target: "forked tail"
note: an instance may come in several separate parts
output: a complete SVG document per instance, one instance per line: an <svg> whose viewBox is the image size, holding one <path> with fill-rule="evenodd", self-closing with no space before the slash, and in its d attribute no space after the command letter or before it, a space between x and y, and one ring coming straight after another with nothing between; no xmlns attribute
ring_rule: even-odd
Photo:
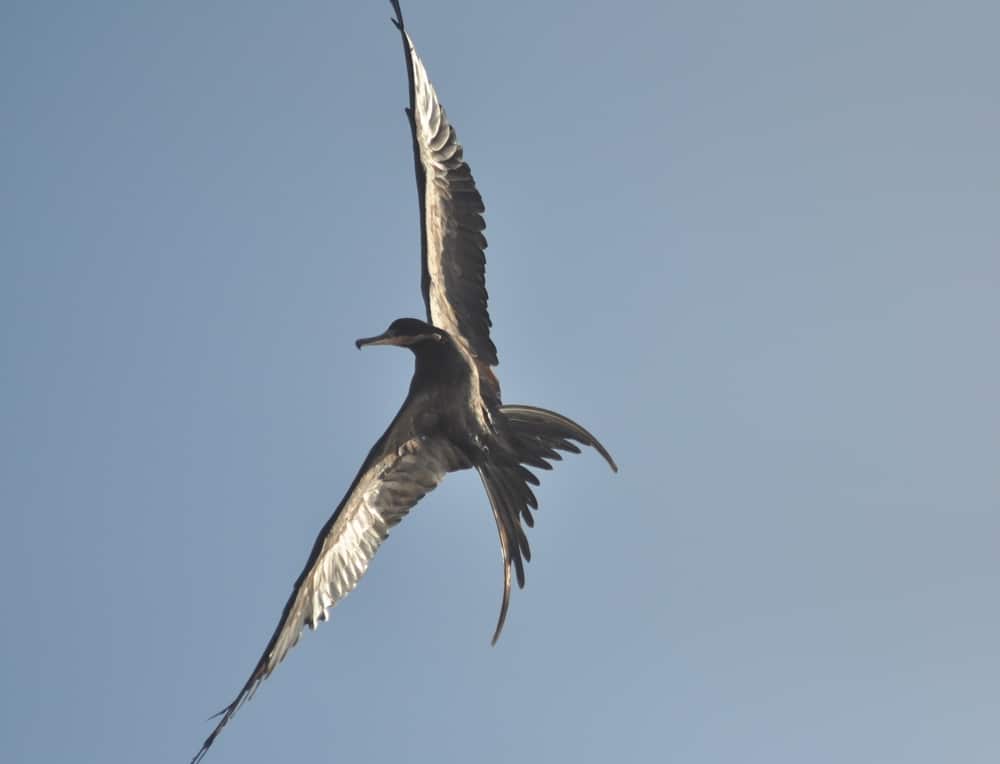
<svg viewBox="0 0 1000 764"><path fill-rule="evenodd" d="M530 560L530 549L521 521L531 528L534 522L531 510L539 507L530 485L539 486L539 480L527 467L552 470L551 461L561 460L561 451L580 454L580 449L574 442L595 448L616 473L619 468L601 443L583 427L560 414L541 408L523 405L505 405L500 408L506 427L506 437L511 453L478 468L485 489L489 498L500 538L504 567L504 588L500 612L492 643L496 643L506 619L511 589L511 568L513 564L519 588L524 586L523 562Z"/></svg>

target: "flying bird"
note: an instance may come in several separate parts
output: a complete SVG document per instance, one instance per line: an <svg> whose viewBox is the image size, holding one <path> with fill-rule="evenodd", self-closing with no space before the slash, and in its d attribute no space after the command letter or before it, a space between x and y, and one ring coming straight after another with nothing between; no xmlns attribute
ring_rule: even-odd
<svg viewBox="0 0 1000 764"><path fill-rule="evenodd" d="M615 472L618 467L604 446L582 426L561 415L538 407L502 404L499 383L493 369L499 362L491 337L485 282L484 206L458 140L405 28L398 0L390 0L403 45L409 84L408 120L411 129L421 221L422 291L428 319L402 318L393 321L381 335L357 340L356 346L393 345L407 348L415 355L415 368L407 396L385 433L373 446L339 506L321 530L263 654L236 698L216 715L220 720L191 762L199 763L233 715L296 645L306 625L312 630L328 618L330 609L354 589L391 528L450 472L474 468L481 478L498 531L503 564L503 590L499 616L491 642L496 643L506 619L513 576L524 587L524 564L531 556L524 528L533 525L532 510L539 507L532 488L540 483L530 468L549 470L562 452L580 453L579 444L595 448Z"/></svg>

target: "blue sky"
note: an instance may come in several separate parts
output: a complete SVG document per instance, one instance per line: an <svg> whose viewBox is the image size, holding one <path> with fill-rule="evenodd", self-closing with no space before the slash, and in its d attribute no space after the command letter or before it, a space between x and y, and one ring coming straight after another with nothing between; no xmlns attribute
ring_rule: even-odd
<svg viewBox="0 0 1000 764"><path fill-rule="evenodd" d="M502 578L494 523L475 475L452 475L394 532L356 592L306 638L218 739L208 762L357 761L996 762L1000 675L1000 353L1000 181L997 10L993 3L472 3L406 2L407 24L456 128L487 204L488 280L505 400L553 407L581 421L605 442L623 469L614 477L593 452L569 459L544 479L526 590L515 592L504 637L490 649ZM352 348L399 315L420 315L418 231L402 55L385 2L4 3L0 15L0 501L7 524L0 568L6 611L0 645L0 757L5 761L186 762L211 728L205 718L232 698L257 660L316 534L403 398L412 366L407 353Z"/></svg>

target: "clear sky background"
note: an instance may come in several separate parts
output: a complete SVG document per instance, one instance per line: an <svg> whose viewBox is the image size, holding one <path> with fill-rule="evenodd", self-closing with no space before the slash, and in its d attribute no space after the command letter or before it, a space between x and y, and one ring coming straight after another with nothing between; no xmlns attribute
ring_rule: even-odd
<svg viewBox="0 0 1000 764"><path fill-rule="evenodd" d="M517 591L499 646L488 646L500 599L501 569L495 527L476 475L451 475L392 535L356 592L296 649L220 737L207 762L441 762L995 762L1000 760L1000 58L994 2L410 2L403 5L411 31L458 132L487 204L488 280L505 400L554 407L594 430L622 465L615 477L592 451L545 474L526 591ZM0 499L3 515L0 758L6 762L187 762L211 727L205 718L233 698L262 651L315 536L404 396L413 364L407 352L351 346L401 315L421 315L417 206L404 106L407 80L387 2L4 2L0 9Z"/></svg>

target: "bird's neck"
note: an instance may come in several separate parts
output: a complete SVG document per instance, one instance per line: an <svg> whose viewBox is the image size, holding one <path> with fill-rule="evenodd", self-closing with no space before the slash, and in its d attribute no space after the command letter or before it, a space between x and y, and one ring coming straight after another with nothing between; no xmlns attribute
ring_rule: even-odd
<svg viewBox="0 0 1000 764"><path fill-rule="evenodd" d="M444 342L424 345L415 354L415 368L411 387L451 387L469 383L471 372L464 357L450 339Z"/></svg>

